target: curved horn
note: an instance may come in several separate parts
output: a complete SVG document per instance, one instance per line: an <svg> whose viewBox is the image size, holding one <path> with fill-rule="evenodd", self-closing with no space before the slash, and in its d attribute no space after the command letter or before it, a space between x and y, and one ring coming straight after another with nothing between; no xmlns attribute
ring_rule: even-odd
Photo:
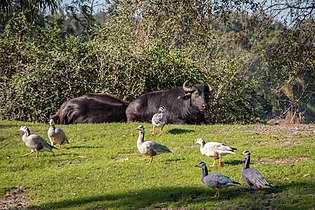
<svg viewBox="0 0 315 210"><path fill-rule="evenodd" d="M207 83L209 90L210 93L213 89L212 86Z"/></svg>
<svg viewBox="0 0 315 210"><path fill-rule="evenodd" d="M185 81L182 87L185 92L192 92L193 91L192 88L188 88L186 85L186 83L189 81Z"/></svg>

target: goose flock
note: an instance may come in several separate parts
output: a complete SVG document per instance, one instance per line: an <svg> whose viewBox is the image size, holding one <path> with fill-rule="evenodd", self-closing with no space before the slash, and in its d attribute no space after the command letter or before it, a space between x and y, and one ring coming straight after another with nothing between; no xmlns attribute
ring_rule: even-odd
<svg viewBox="0 0 315 210"><path fill-rule="evenodd" d="M63 130L55 127L53 119L50 119L47 134L50 141L50 144L42 137L36 134L31 134L30 129L24 125L19 129L24 133L22 139L26 146L32 151L21 155L26 156L36 152L36 160L38 157L38 153L47 151L53 153L53 149L58 149L53 145L59 145L59 150L63 144L69 144L68 139ZM220 173L214 173L210 174L205 163L201 161L195 166L202 169L201 178L201 182L208 187L215 190L214 198L220 198L220 190L232 186L238 186L242 185L227 176ZM139 130L139 135L137 141L137 148L140 154L148 157L143 160L149 160L149 164L153 162L153 157L165 153L172 153L172 151L166 146L150 140L145 140L145 129L143 125L139 125L135 130ZM236 148L230 147L223 143L215 142L206 142L199 137L195 143L200 145L200 154L210 157L214 159L212 166L214 167L218 158L220 167L220 168L224 166L222 159L222 156L235 153ZM270 188L271 186L258 170L249 167L250 163L250 152L246 149L242 154L244 155L245 159L242 171L242 178L250 190L251 189ZM161 127L160 134L162 134L163 128L167 122L165 114L164 116L165 107L160 107L157 113L152 116L152 120L153 130L152 135L156 135L155 127Z"/></svg>

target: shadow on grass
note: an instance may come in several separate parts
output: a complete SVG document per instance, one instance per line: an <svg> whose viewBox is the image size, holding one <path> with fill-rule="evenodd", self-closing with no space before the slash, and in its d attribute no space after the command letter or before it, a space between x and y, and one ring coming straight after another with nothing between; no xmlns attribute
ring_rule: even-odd
<svg viewBox="0 0 315 210"><path fill-rule="evenodd" d="M242 160L227 160L222 162L224 162L224 164L231 165L243 165L244 163L244 161Z"/></svg>
<svg viewBox="0 0 315 210"><path fill-rule="evenodd" d="M76 149L85 148L89 149L92 148L105 148L102 146L67 146L66 150L67 149L71 149L78 148Z"/></svg>
<svg viewBox="0 0 315 210"><path fill-rule="evenodd" d="M172 129L168 131L169 133L174 134L184 134L188 133L195 132L195 130L182 129L174 128L176 129Z"/></svg>
<svg viewBox="0 0 315 210"><path fill-rule="evenodd" d="M187 187L165 188L159 188L147 189L125 193L119 194L110 194L98 195L87 197L75 199L71 199L65 200L58 202L46 203L41 206L30 206L31 209L50 209L67 208L72 209L86 207L87 209L92 208L98 208L105 209L109 208L118 209L138 209L147 208L151 209L167 207L171 204L179 207L188 205L192 203L195 203L211 201L216 202L216 199L212 198L215 191L202 186L200 187ZM239 196L238 190L235 188L233 189L231 188L223 191L220 200L229 200Z"/></svg>
<svg viewBox="0 0 315 210"><path fill-rule="evenodd" d="M137 190L121 193L111 194L104 192L104 194L71 199L66 199L58 202L44 203L38 206L30 206L29 209L58 209L62 208L75 209L77 208L84 209L160 209L169 207L176 208L184 208L196 204L200 206L207 207L213 204L219 209L282 209L311 209L313 206L313 191L315 184L308 182L298 182L294 183L288 183L280 184L269 189L250 190L244 187L233 187L221 190L221 196L218 200L213 198L215 191L206 187L201 185L197 187L166 187ZM302 208L300 202L295 202L302 197L305 199L307 195L307 201L302 202ZM288 191L294 192L294 194L289 193ZM237 202L232 201L237 198Z"/></svg>
<svg viewBox="0 0 315 210"><path fill-rule="evenodd" d="M255 189L242 188L239 193L244 195L239 197L245 197L247 202L243 202L242 209L314 209L314 194L315 184L313 181L309 182L301 181L296 182L282 183L274 185L270 188L263 189L259 189L253 190ZM260 201L258 202L253 202L251 201Z"/></svg>
<svg viewBox="0 0 315 210"><path fill-rule="evenodd" d="M11 125L7 125L6 123L6 125L2 124L0 125L0 129L3 129L15 127L19 129L21 127L18 125L14 125L16 124Z"/></svg>

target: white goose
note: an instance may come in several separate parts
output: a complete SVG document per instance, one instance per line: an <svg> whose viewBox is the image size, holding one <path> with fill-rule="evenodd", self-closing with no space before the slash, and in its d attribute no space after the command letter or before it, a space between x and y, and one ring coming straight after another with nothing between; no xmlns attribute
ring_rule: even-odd
<svg viewBox="0 0 315 210"><path fill-rule="evenodd" d="M222 156L224 156L228 154L235 154L234 150L238 150L236 148L232 148L222 143L215 142L211 142L205 143L204 139L198 138L196 142L196 143L200 144L200 150L201 154L211 157L214 157L214 161L212 166L215 166L216 160L219 159L220 165L222 168L224 165L222 161Z"/></svg>
<svg viewBox="0 0 315 210"><path fill-rule="evenodd" d="M165 146L160 144L153 141L145 141L144 138L144 134L145 130L143 125L141 125L137 127L137 130L140 130L137 142L137 147L139 151L142 155L146 155L151 157L149 159L151 164L154 155L155 156L163 153L167 153L171 152L170 149Z"/></svg>

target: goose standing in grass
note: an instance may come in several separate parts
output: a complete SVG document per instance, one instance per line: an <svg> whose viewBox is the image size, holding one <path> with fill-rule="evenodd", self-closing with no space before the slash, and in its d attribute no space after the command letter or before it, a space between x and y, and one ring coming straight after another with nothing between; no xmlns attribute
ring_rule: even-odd
<svg viewBox="0 0 315 210"><path fill-rule="evenodd" d="M165 108L164 106L161 106L158 111L158 113L154 114L152 118L152 124L153 126L152 131L152 135L156 135L155 128L156 127L157 127L161 126L160 133L160 135L163 131L163 129L166 123L167 122L166 117L164 113L166 109Z"/></svg>
<svg viewBox="0 0 315 210"><path fill-rule="evenodd" d="M208 170L205 163L204 162L200 162L195 166L202 168L202 170L201 181L207 186L216 190L216 192L214 196L214 198L218 198L220 197L220 193L219 189L227 188L231 186L240 186L240 183L239 183L224 175L219 173L208 174Z"/></svg>
<svg viewBox="0 0 315 210"><path fill-rule="evenodd" d="M222 161L222 156L229 154L235 154L234 150L238 150L236 148L232 148L222 143L215 142L211 142L205 143L204 139L198 138L196 142L198 144L200 144L200 150L201 154L203 154L207 156L214 157L214 161L212 166L215 166L216 160L219 159L220 165L222 168L224 165Z"/></svg>
<svg viewBox="0 0 315 210"><path fill-rule="evenodd" d="M242 173L242 177L244 181L245 181L249 188L250 190L252 186L253 187L256 189L261 188L270 188L271 186L261 174L256 169L250 168L249 169L250 161L250 152L246 150L242 153L245 157L244 168L243 166Z"/></svg>
<svg viewBox="0 0 315 210"><path fill-rule="evenodd" d="M60 149L61 145L68 144L69 144L69 142L66 135L65 134L62 129L58 128L55 127L54 120L52 119L51 118L49 122L50 126L47 132L49 139L51 143L51 145L55 145L58 144Z"/></svg>
<svg viewBox="0 0 315 210"><path fill-rule="evenodd" d="M53 152L52 149L57 149L57 148L51 145L44 139L38 135L36 134L31 134L29 129L25 126L23 126L19 129L24 132L23 136L22 137L23 142L31 149L31 152L24 154L21 155L23 156L27 156L33 153L34 152L36 152L36 158L38 158L38 152L46 151L51 152Z"/></svg>
<svg viewBox="0 0 315 210"><path fill-rule="evenodd" d="M141 125L137 127L137 130L140 130L137 142L137 147L139 151L142 155L146 155L151 157L149 159L151 164L154 155L155 156L163 153L167 153L171 152L170 149L165 146L155 142L151 141L145 141L144 138L145 129L143 125Z"/></svg>

